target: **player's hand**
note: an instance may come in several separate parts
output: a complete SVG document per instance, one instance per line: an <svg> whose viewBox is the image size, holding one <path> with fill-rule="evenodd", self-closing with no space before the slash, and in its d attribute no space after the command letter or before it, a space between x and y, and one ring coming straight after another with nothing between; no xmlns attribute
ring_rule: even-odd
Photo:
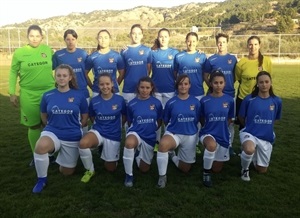
<svg viewBox="0 0 300 218"><path fill-rule="evenodd" d="M12 106L18 107L19 106L19 102L17 96L15 95L10 95L10 102L14 105Z"/></svg>

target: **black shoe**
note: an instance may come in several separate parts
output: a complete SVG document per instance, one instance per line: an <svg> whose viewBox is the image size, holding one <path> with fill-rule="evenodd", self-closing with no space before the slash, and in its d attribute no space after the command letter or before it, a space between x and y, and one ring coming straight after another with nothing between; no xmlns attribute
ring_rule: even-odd
<svg viewBox="0 0 300 218"><path fill-rule="evenodd" d="M33 158L29 164L29 167L35 167L35 163Z"/></svg>
<svg viewBox="0 0 300 218"><path fill-rule="evenodd" d="M207 187L212 187L211 174L212 173L208 173L204 172L203 175L203 185Z"/></svg>
<svg viewBox="0 0 300 218"><path fill-rule="evenodd" d="M55 164L56 162L56 157L54 156L49 156L49 163L51 164Z"/></svg>

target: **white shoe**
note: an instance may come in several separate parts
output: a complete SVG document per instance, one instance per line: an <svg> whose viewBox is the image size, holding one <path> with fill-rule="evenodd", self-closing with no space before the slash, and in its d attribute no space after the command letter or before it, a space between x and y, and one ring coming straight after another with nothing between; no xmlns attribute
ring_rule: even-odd
<svg viewBox="0 0 300 218"><path fill-rule="evenodd" d="M157 184L158 188L165 188L167 181L167 176L165 175L163 176L159 176L158 185Z"/></svg>
<svg viewBox="0 0 300 218"><path fill-rule="evenodd" d="M244 170L243 168L241 171L241 179L244 181L248 181L246 182L250 181L249 170L249 169Z"/></svg>

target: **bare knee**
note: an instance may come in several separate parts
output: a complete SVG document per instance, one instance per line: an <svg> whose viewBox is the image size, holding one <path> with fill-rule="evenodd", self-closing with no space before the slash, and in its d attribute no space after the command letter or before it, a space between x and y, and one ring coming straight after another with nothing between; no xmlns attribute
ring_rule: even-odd
<svg viewBox="0 0 300 218"><path fill-rule="evenodd" d="M116 171L117 167L117 162L105 162L104 164L105 168L108 172L112 172L111 173Z"/></svg>
<svg viewBox="0 0 300 218"><path fill-rule="evenodd" d="M59 170L64 176L69 176L73 174L74 174L75 170L75 168L69 168L61 166L60 165Z"/></svg>
<svg viewBox="0 0 300 218"><path fill-rule="evenodd" d="M140 160L139 170L143 173L145 173L149 171L150 169L150 165L146 163L142 160Z"/></svg>
<svg viewBox="0 0 300 218"><path fill-rule="evenodd" d="M185 163L181 161L180 160L178 167L182 172L187 173L189 172L191 168L191 164Z"/></svg>

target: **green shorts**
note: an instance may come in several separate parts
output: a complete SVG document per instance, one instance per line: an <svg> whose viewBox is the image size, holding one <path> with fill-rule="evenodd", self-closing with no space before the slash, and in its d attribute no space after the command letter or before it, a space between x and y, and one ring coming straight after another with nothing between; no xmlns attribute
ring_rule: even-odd
<svg viewBox="0 0 300 218"><path fill-rule="evenodd" d="M20 92L20 123L28 127L35 126L41 123L40 105L41 99L43 95L43 93L49 90L37 90L39 91L34 90L22 89L21 87ZM49 89L50 90L53 88Z"/></svg>

